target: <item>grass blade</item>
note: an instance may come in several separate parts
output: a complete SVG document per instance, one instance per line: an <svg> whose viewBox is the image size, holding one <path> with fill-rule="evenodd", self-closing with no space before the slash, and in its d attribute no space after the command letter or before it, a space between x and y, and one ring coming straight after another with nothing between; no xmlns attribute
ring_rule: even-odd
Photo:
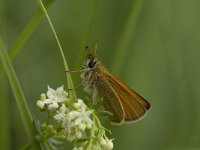
<svg viewBox="0 0 200 150"><path fill-rule="evenodd" d="M130 6L129 12L125 22L124 27L121 34L119 41L117 45L116 50L113 57L113 60L111 68L112 68L112 72L116 74L119 74L119 72L122 67L123 63L122 63L124 60L128 51L127 45L130 43L131 37L135 29L137 21L141 8L142 8L143 0L137 0L132 2Z"/></svg>
<svg viewBox="0 0 200 150"><path fill-rule="evenodd" d="M86 51L85 52L85 47L87 46L89 38L91 35L91 33L93 29L95 18L98 4L97 0L94 0L93 3L93 9L92 9L90 18L87 28L87 30L86 30L84 35L83 38L80 50L79 49L78 55L76 59L74 64L74 68L76 68L80 67L81 64L82 66L82 58L84 58Z"/></svg>
<svg viewBox="0 0 200 150"><path fill-rule="evenodd" d="M72 89L70 90L69 91L69 97L71 98L71 102L76 101L77 98L75 90L71 76L69 72L69 70L67 62L64 55L62 47L60 43L56 32L46 10L44 6L44 5L41 0L36 0L41 9L45 15L51 29L53 33L59 48L61 54L65 69L66 73L67 81L68 81L67 83L68 89Z"/></svg>
<svg viewBox="0 0 200 150"><path fill-rule="evenodd" d="M35 138L35 129L33 125L33 120L31 114L29 110L23 93L18 80L16 74L9 58L5 50L4 44L3 43L1 39L0 40L0 58L4 68L7 74L8 79L10 83L14 96L16 100L17 105L20 113L20 115L22 119L22 123L24 124L25 130L31 143L35 143L34 136ZM36 146L36 144L33 145Z"/></svg>

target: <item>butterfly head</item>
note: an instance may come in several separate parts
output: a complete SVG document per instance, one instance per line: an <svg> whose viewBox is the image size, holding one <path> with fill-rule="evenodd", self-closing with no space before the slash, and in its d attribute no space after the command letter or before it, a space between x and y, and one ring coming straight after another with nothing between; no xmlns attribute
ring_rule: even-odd
<svg viewBox="0 0 200 150"><path fill-rule="evenodd" d="M92 54L88 54L85 58L85 64L86 68L91 69L95 68L98 62L97 58L95 58L97 57Z"/></svg>

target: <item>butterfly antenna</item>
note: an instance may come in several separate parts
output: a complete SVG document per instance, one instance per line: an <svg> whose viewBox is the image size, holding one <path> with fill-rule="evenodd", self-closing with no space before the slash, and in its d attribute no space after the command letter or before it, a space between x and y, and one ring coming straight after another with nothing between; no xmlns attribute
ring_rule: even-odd
<svg viewBox="0 0 200 150"><path fill-rule="evenodd" d="M89 47L87 45L85 48L88 54L89 54Z"/></svg>
<svg viewBox="0 0 200 150"><path fill-rule="evenodd" d="M97 54L98 42L97 40L94 47L94 51L95 55Z"/></svg>

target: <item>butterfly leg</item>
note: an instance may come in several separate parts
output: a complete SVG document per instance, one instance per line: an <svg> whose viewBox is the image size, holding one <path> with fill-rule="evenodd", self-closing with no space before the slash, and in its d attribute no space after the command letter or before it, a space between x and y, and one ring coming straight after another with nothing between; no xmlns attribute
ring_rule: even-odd
<svg viewBox="0 0 200 150"><path fill-rule="evenodd" d="M74 89L67 89L70 90L76 90L80 89L80 88L85 82L85 80L83 80L80 84L74 87Z"/></svg>
<svg viewBox="0 0 200 150"><path fill-rule="evenodd" d="M74 72L74 73L78 72L82 72L87 70L84 68L78 68L80 69L68 70L64 71L66 72L70 72L70 73Z"/></svg>
<svg viewBox="0 0 200 150"><path fill-rule="evenodd" d="M95 105L96 103L97 98L98 99L96 87L95 89L94 87L91 95L92 105Z"/></svg>

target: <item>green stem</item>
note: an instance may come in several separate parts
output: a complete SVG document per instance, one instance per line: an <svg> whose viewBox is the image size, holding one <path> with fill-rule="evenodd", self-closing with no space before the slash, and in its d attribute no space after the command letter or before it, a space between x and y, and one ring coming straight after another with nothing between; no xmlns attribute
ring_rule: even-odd
<svg viewBox="0 0 200 150"><path fill-rule="evenodd" d="M51 29L53 33L59 48L61 54L65 69L66 73L67 80L68 82L67 81L68 85L68 89L72 89L73 90L69 90L69 96L71 100L71 102L72 102L76 101L77 97L76 96L76 91L75 93L73 82L70 74L69 71L68 65L63 52L62 47L60 43L56 32L46 10L41 0L36 0L38 4L42 10L46 17Z"/></svg>
<svg viewBox="0 0 200 150"><path fill-rule="evenodd" d="M87 144L84 148L84 150L91 150L93 140L94 134L96 127L96 122L95 124L96 116L95 114L92 114L92 119L94 122L93 121L93 126L91 131L91 135L90 139Z"/></svg>
<svg viewBox="0 0 200 150"><path fill-rule="evenodd" d="M102 127L101 123L99 119L95 114L94 116L95 121L96 120L98 127L98 128L102 128Z"/></svg>
<svg viewBox="0 0 200 150"><path fill-rule="evenodd" d="M1 61L6 72L12 89L20 114L20 115L22 119L22 123L24 124L25 130L27 134L29 139L35 148L39 146L36 142L34 136L35 138L35 129L33 124L33 120L30 112L28 107L22 90L15 72L10 60L7 53L6 53L4 45L0 37L0 55Z"/></svg>

